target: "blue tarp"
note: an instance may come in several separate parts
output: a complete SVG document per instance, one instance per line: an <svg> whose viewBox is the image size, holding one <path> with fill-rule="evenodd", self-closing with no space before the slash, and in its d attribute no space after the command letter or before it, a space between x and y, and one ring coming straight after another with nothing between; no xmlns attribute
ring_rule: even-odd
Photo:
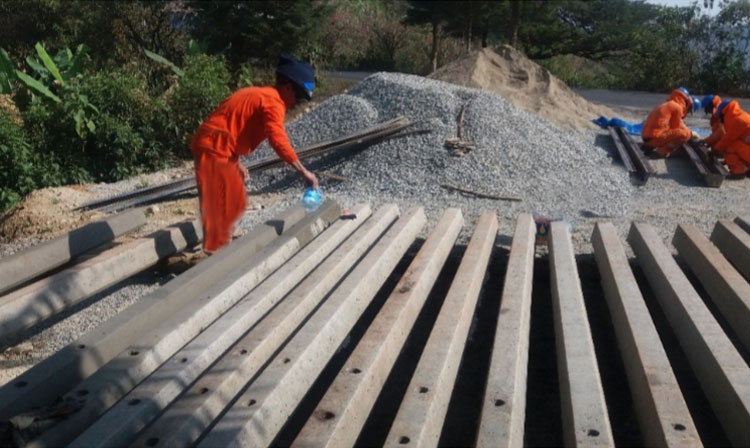
<svg viewBox="0 0 750 448"><path fill-rule="evenodd" d="M629 134L640 136L643 124L642 122L637 124L628 122L616 117L609 119L603 116L601 116L597 119L591 121L606 130L609 127L623 127ZM698 128L692 128L691 130L703 137L710 135L710 130Z"/></svg>

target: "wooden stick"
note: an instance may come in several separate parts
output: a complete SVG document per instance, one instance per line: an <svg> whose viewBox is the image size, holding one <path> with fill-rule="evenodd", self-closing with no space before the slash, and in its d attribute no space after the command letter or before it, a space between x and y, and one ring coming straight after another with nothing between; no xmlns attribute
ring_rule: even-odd
<svg viewBox="0 0 750 448"><path fill-rule="evenodd" d="M462 135L462 127L464 115L465 107L465 105L462 105L461 108L459 115L459 119L458 123L457 134L458 139L460 140Z"/></svg>
<svg viewBox="0 0 750 448"><path fill-rule="evenodd" d="M323 171L324 172L320 172L316 173L319 177L324 177L339 181L348 181L351 179L331 173Z"/></svg>
<svg viewBox="0 0 750 448"><path fill-rule="evenodd" d="M512 201L516 202L520 202L523 200L521 198L513 197L500 196L484 193L474 191L465 189L448 184L441 184L441 187L451 190L466 194L469 194L480 198L484 198L496 200Z"/></svg>

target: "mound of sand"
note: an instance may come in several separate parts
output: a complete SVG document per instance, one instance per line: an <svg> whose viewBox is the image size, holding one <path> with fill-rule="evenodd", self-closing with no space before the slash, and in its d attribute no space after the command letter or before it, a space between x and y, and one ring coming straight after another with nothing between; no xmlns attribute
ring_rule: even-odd
<svg viewBox="0 0 750 448"><path fill-rule="evenodd" d="M609 117L617 115L610 108L590 103L545 69L527 58L519 50L504 44L494 49L488 48L482 49L437 70L428 77L468 87L483 89L496 93L511 101L515 106L533 112L558 125L579 130L597 128L590 120L597 118L602 115Z"/></svg>

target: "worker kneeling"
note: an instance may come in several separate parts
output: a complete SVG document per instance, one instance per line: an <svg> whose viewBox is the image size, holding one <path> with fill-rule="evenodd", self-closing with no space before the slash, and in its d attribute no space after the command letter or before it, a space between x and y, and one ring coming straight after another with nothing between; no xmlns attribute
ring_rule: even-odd
<svg viewBox="0 0 750 448"><path fill-rule="evenodd" d="M684 124L683 119L688 113L693 111L694 105L689 93L685 88L680 87L672 92L666 102L653 109L644 123L641 134L645 146L650 149L655 149L659 156L667 157L692 137L692 131Z"/></svg>
<svg viewBox="0 0 750 448"><path fill-rule="evenodd" d="M717 111L718 118L724 126L724 134L718 142L714 145L714 149L724 155L725 162L727 165L731 174L729 179L738 179L743 177L750 166L750 114L742 110L737 101L729 100L725 100L718 106Z"/></svg>

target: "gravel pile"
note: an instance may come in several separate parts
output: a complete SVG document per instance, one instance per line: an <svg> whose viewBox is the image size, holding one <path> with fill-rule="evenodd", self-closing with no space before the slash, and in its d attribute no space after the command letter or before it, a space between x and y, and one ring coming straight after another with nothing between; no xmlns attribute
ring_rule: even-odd
<svg viewBox="0 0 750 448"><path fill-rule="evenodd" d="M592 135L562 130L538 116L516 108L513 104L494 94L412 75L378 73L367 78L346 94L329 99L301 118L286 127L294 146L300 147L348 133L402 115L418 123L416 128L432 132L388 140L356 154L342 155L308 163L313 170L326 170L345 177L350 181L324 186L324 193L346 205L368 200L374 207L386 202L396 202L404 208L411 205L424 205L430 217L435 218L445 207L460 207L470 223L483 210L495 210L502 217L512 218L524 211L552 218L562 218L573 223L582 216L600 216L617 217L627 214L633 188L623 167L613 164L606 151L594 145ZM474 141L475 149L463 157L453 156L443 145L447 138L456 137L458 117L462 106L466 106L461 138ZM444 183L483 193L523 198L522 203L478 199L461 195L441 187ZM279 176L290 172L275 170L257 175L255 185L259 188L268 185L278 189ZM253 158L267 156L272 151L267 146L253 153Z"/></svg>

